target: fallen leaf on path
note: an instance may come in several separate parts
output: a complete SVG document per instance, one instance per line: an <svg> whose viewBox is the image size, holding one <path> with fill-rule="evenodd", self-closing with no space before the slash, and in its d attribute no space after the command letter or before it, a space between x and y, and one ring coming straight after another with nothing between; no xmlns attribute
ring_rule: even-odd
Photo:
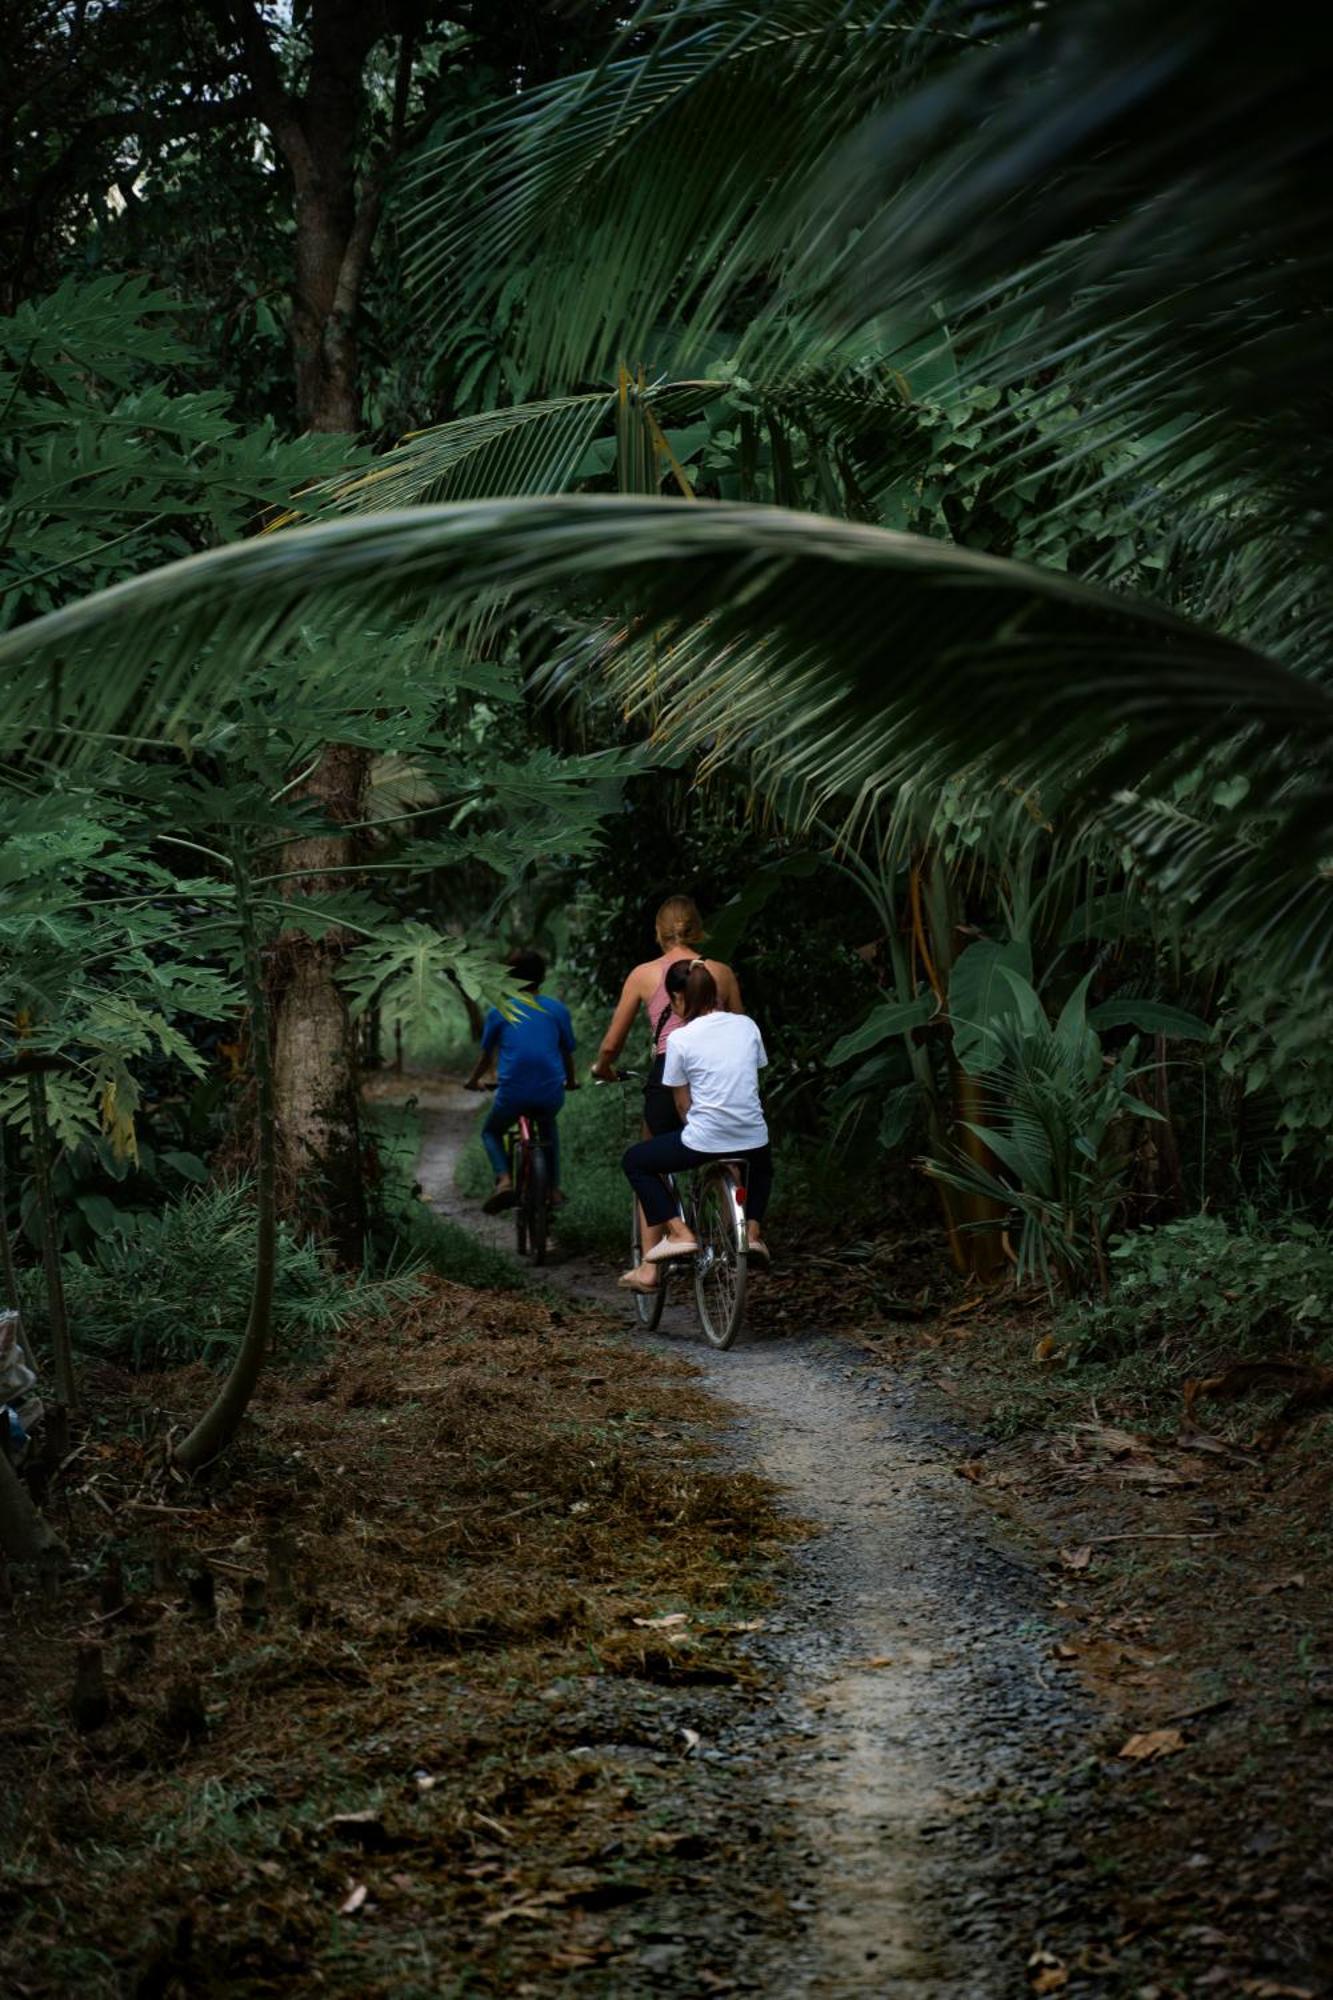
<svg viewBox="0 0 1333 2000"><path fill-rule="evenodd" d="M1187 1427L1180 1431L1175 1440L1177 1446L1195 1451L1235 1458L1250 1463L1256 1463L1253 1455L1234 1444L1203 1431Z"/></svg>
<svg viewBox="0 0 1333 2000"><path fill-rule="evenodd" d="M1105 1469L1122 1482L1137 1482L1152 1486L1181 1486L1191 1482L1173 1469L1159 1466L1155 1464L1125 1465L1118 1464Z"/></svg>
<svg viewBox="0 0 1333 2000"><path fill-rule="evenodd" d="M1317 2000L1313 1990L1308 1988L1282 1984L1260 1979L1248 1979L1240 1982L1240 1991L1259 2000Z"/></svg>
<svg viewBox="0 0 1333 2000"><path fill-rule="evenodd" d="M1090 1444L1101 1449L1114 1457L1133 1455L1151 1456L1153 1448L1147 1440L1114 1427L1092 1424L1076 1426L1079 1434Z"/></svg>
<svg viewBox="0 0 1333 2000"><path fill-rule="evenodd" d="M1059 1351L1058 1344L1052 1335L1047 1334L1038 1341L1033 1349L1032 1360L1039 1363L1052 1359Z"/></svg>
<svg viewBox="0 0 1333 2000"><path fill-rule="evenodd" d="M880 1669L894 1664L893 1656L875 1656L869 1658L848 1662L849 1668L857 1670L871 1670Z"/></svg>
<svg viewBox="0 0 1333 2000"><path fill-rule="evenodd" d="M1053 1954L1043 1949L1039 1949L1030 1956L1027 1967L1027 1976L1033 1992L1039 1994L1053 1993L1062 1989L1068 1984L1069 1972L1063 1963Z"/></svg>
<svg viewBox="0 0 1333 2000"><path fill-rule="evenodd" d="M681 1743L682 1755L691 1756L700 1746L702 1739L698 1732L687 1727L682 1727L677 1733L677 1740Z"/></svg>
<svg viewBox="0 0 1333 2000"><path fill-rule="evenodd" d="M1060 1660L1069 1661L1076 1659L1078 1655L1077 1648L1066 1643L1057 1643L1053 1649L1054 1656Z"/></svg>
<svg viewBox="0 0 1333 2000"><path fill-rule="evenodd" d="M1289 1576L1267 1580L1258 1584L1255 1591L1256 1595L1263 1596L1290 1590L1299 1590L1305 1588L1306 1580L1304 1574L1297 1573Z"/></svg>
<svg viewBox="0 0 1333 2000"><path fill-rule="evenodd" d="M361 1909L367 1900L368 1892L365 1884L357 1883L339 1906L339 1914L344 1916L354 1914Z"/></svg>
<svg viewBox="0 0 1333 2000"><path fill-rule="evenodd" d="M635 1618L631 1621L637 1628L665 1629L682 1626L688 1622L688 1615L681 1611L652 1618Z"/></svg>
<svg viewBox="0 0 1333 2000"><path fill-rule="evenodd" d="M568 1897L568 1891L555 1891L529 1896L491 1912L481 1919L484 1928L495 1928L521 1917L540 1919L554 1906L564 1903Z"/></svg>
<svg viewBox="0 0 1333 2000"><path fill-rule="evenodd" d="M1132 1735L1118 1753L1120 1758L1135 1761L1147 1761L1179 1752L1186 1747L1181 1731L1175 1728L1162 1728Z"/></svg>
<svg viewBox="0 0 1333 2000"><path fill-rule="evenodd" d="M731 1635L763 1630L766 1622L761 1618L751 1620L735 1622L720 1628L723 1633Z"/></svg>
<svg viewBox="0 0 1333 2000"><path fill-rule="evenodd" d="M1059 1549L1059 1558L1063 1567L1076 1571L1086 1570L1090 1564L1092 1556L1092 1546L1087 1544L1076 1547Z"/></svg>

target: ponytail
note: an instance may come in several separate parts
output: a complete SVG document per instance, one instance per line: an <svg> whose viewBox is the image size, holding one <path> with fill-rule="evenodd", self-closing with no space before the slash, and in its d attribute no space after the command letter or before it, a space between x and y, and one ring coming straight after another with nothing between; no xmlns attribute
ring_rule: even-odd
<svg viewBox="0 0 1333 2000"><path fill-rule="evenodd" d="M666 990L670 996L684 995L683 1023L687 1024L700 1017L717 1009L719 996L717 984L711 971L703 958L689 961L679 959L669 967L665 979Z"/></svg>

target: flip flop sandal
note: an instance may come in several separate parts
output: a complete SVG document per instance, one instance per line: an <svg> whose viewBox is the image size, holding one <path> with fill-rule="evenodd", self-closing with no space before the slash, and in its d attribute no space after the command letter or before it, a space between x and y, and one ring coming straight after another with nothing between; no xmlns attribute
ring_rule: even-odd
<svg viewBox="0 0 1333 2000"><path fill-rule="evenodd" d="M495 1191L482 1204L483 1212L488 1215L494 1215L514 1206L518 1200L514 1189Z"/></svg>
<svg viewBox="0 0 1333 2000"><path fill-rule="evenodd" d="M622 1273L617 1280L618 1287L632 1292L649 1296L655 1295L659 1288L656 1284L648 1284L635 1281L632 1273Z"/></svg>
<svg viewBox="0 0 1333 2000"><path fill-rule="evenodd" d="M644 1261L648 1263L660 1263L695 1256L699 1248L698 1242L692 1240L687 1243L678 1242L672 1239L663 1239L644 1253Z"/></svg>
<svg viewBox="0 0 1333 2000"><path fill-rule="evenodd" d="M749 1243L747 1252L748 1260L757 1266L766 1270L771 1268L771 1254L766 1244L760 1243Z"/></svg>

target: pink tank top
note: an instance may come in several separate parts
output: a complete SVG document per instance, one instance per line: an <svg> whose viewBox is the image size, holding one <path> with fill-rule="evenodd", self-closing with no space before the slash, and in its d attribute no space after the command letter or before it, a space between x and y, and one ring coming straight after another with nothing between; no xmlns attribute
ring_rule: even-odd
<svg viewBox="0 0 1333 2000"><path fill-rule="evenodd" d="M670 1035L681 1023L681 1017L675 1013L665 983L666 973L677 958L687 956L682 953L660 962L661 970L653 996L647 1004L648 1017L653 1039L653 1051L655 1055L661 1054Z"/></svg>

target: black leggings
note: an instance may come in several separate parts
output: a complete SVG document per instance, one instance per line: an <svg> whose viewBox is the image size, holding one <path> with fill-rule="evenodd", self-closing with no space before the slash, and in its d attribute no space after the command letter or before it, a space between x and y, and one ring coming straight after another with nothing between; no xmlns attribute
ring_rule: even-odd
<svg viewBox="0 0 1333 2000"><path fill-rule="evenodd" d="M685 1145L680 1132L670 1132L642 1141L626 1150L622 1165L650 1225L659 1226L678 1213L678 1204L661 1176L691 1168L715 1159L735 1159L747 1162L745 1208L748 1219L763 1223L772 1186L771 1148L768 1143L756 1149L711 1153L699 1152Z"/></svg>
<svg viewBox="0 0 1333 2000"><path fill-rule="evenodd" d="M676 1107L674 1091L662 1081L664 1066L664 1055L657 1054L643 1090L643 1118L650 1134L655 1137L679 1131L683 1124Z"/></svg>

